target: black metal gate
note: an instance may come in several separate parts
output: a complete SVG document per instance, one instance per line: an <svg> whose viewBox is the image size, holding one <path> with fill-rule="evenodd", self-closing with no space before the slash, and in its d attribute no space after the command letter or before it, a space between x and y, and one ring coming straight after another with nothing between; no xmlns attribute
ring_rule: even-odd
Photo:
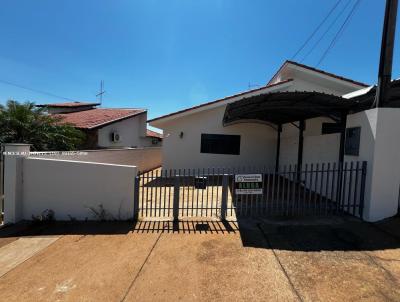
<svg viewBox="0 0 400 302"><path fill-rule="evenodd" d="M206 169L190 169L166 170L158 169L140 174L136 177L135 190L135 218L156 220L171 219L202 218L235 219L245 216L318 216L345 213L361 217L363 213L365 181L367 162L346 162L342 164L337 163L307 164L300 169L295 165L284 166L277 170L273 169L252 167L229 169L210 168ZM247 178L257 180L241 183L240 181Z"/></svg>

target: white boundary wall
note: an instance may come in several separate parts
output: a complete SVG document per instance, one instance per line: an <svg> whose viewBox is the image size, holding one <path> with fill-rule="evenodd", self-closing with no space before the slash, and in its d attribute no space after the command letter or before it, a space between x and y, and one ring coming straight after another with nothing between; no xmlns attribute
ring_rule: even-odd
<svg viewBox="0 0 400 302"><path fill-rule="evenodd" d="M348 116L347 121L347 128L354 127L361 127L360 148L359 156L345 156L345 160L363 160L368 161L366 183L364 219L370 221L377 221L397 214L399 205L400 173L400 138L399 134L400 108L380 108L378 109L371 109Z"/></svg>
<svg viewBox="0 0 400 302"><path fill-rule="evenodd" d="M99 211L100 204L105 210L108 219L124 220L133 218L134 202L134 182L138 169L134 166L84 162L53 159L35 158L7 155L5 161L6 165L5 206L5 223L13 223L23 220L31 220L33 215L40 215L44 210L49 209L54 210L56 220L68 220L72 219L83 220L95 220L99 218L89 208ZM20 151L23 146L18 146ZM13 150L18 152L18 148Z"/></svg>
<svg viewBox="0 0 400 302"><path fill-rule="evenodd" d="M88 162L93 162L114 164L123 165L132 165L137 167L138 171L147 171L161 166L162 162L162 156L161 147L147 147L145 148L136 148L114 149L87 150L79 151L83 154L70 155L56 154L53 152L31 152L29 157L55 159L70 160Z"/></svg>

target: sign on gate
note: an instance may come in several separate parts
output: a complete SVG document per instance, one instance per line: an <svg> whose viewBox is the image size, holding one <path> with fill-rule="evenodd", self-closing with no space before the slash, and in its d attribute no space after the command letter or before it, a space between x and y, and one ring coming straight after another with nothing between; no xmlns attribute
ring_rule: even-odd
<svg viewBox="0 0 400 302"><path fill-rule="evenodd" d="M263 187L262 174L236 174L235 177L235 193L238 195L243 195L250 194L248 195L257 194L263 194Z"/></svg>

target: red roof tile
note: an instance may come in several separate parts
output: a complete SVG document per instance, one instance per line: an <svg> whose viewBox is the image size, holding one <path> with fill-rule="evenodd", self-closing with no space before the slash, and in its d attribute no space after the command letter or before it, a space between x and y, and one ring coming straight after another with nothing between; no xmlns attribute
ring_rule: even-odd
<svg viewBox="0 0 400 302"><path fill-rule="evenodd" d="M149 137L159 138L162 139L163 137L164 136L160 133L147 129L147 133L146 136Z"/></svg>
<svg viewBox="0 0 400 302"><path fill-rule="evenodd" d="M57 114L53 115L61 118L62 123L66 123L74 125L76 128L85 129L93 129L102 126L131 117L146 112L146 109L116 109L96 108L93 109L75 112L69 113Z"/></svg>
<svg viewBox="0 0 400 302"><path fill-rule="evenodd" d="M37 105L37 107L46 107L65 108L91 106L96 106L101 104L99 103L94 103L76 102L66 102L64 103L54 103Z"/></svg>

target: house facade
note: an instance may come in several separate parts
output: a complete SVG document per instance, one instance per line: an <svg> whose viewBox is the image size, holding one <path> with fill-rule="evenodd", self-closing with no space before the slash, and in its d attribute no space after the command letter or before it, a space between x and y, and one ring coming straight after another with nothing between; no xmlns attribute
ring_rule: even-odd
<svg viewBox="0 0 400 302"><path fill-rule="evenodd" d="M151 120L150 125L164 129L163 161L161 171L137 175L138 164L129 167L129 175L122 172L114 188L117 193L125 191L136 204L135 209L147 217L147 205L154 209L163 207L175 219L188 214L189 205L197 213L198 205L194 206L201 196L200 216L204 214L203 196L205 195L206 217L208 209L225 219L229 209L239 215L250 215L259 210L264 214L307 215L311 209L315 215L326 215L330 213L345 213L363 218L368 221L376 221L396 215L399 209L400 175L400 143L399 136L400 106L400 80L391 81L382 108L374 106L377 88L293 62L285 62L275 76L263 87L176 112ZM29 146L11 144L6 150L12 155L6 163L5 204L9 221L17 221L21 217L21 205L37 205L39 201L48 200L40 207L47 208L55 199L36 194L38 186L46 186L54 179L62 183L72 175L80 175L86 181L76 181L80 185L87 182L95 188L102 182L106 183L108 178L97 179L91 175L104 175L86 161L82 162L42 158L29 155ZM116 110L106 113L94 108L66 113L57 111L57 115L76 118L67 121L82 129L83 120L88 129L98 130L102 128L116 132L115 127L105 128L115 123L143 116L143 111L136 109ZM166 206L165 194L151 194L150 201L147 194L155 189L161 192L167 192L169 201L173 200L173 206ZM38 171L50 171L44 180L37 177ZM94 188L92 202L98 203L98 192ZM58 179L53 176L61 170L68 173ZM208 170L209 167L229 168L229 170ZM248 166L262 169L236 170ZM17 193L20 186L26 191L22 194ZM26 212L30 218L33 209ZM145 128L140 128L142 137ZM64 211L64 218L69 213Z"/></svg>
<svg viewBox="0 0 400 302"><path fill-rule="evenodd" d="M48 113L60 118L62 123L67 123L86 133L86 140L84 144L84 149L113 148L119 148L128 147L132 148L160 146L162 141L162 134L147 129L147 110L143 109L97 108L98 103L91 103L74 102L70 103L62 103L39 105L37 106L47 108Z"/></svg>
<svg viewBox="0 0 400 302"><path fill-rule="evenodd" d="M296 164L298 159L298 147L299 143L298 122L282 123L280 132L277 131L277 125L254 119L242 118L235 122L229 123L224 122L224 116L228 105L249 98L281 92L316 92L328 95L341 96L366 88L367 85L307 66L295 62L287 61L282 66L265 86L210 102L153 119L148 122L153 126L164 130L163 154L163 168L171 169L221 167L230 168L242 166L275 166L277 157L278 143L277 137L279 132L280 139L279 154L279 165ZM304 141L302 159L303 163L338 161L339 157L340 133L322 134L323 123L332 123L332 119L325 116L319 116L314 118L306 119L303 134Z"/></svg>
<svg viewBox="0 0 400 302"><path fill-rule="evenodd" d="M163 169L192 169L223 168L260 167L267 166L279 173L289 164L297 169L298 183L309 190L322 191L323 184L307 177L307 166L318 170L318 165L327 167L336 165L338 170L330 170L331 180L335 177L335 184L331 188L341 196L342 202L348 202L358 194L362 194L361 216L367 221L376 221L398 214L400 206L400 141L398 136L400 115L400 80L392 81L384 108L374 107L376 91L375 87L291 61L286 61L268 83L263 87L213 101L153 119L149 121L150 125L164 130L163 161ZM345 177L351 175L350 168L362 163L364 167L362 174L365 180L362 185L349 190L351 180Z"/></svg>

